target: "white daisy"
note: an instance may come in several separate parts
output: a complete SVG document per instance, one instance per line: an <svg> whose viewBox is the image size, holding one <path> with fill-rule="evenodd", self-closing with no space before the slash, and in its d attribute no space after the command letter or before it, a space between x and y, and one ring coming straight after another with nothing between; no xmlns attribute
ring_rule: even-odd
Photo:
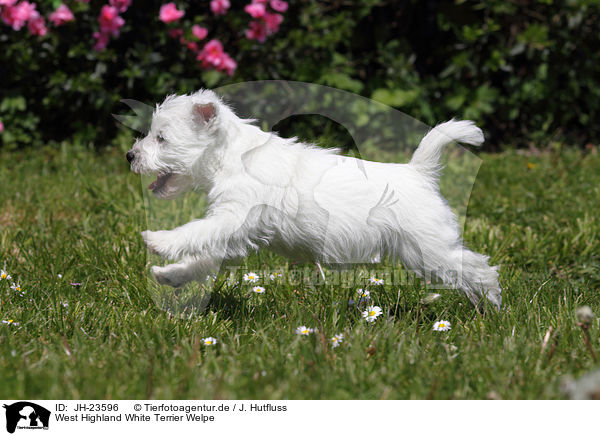
<svg viewBox="0 0 600 436"><path fill-rule="evenodd" d="M379 306L375 306L371 305L373 306L368 306L365 311L362 312L362 316L369 322L374 322L377 318L383 312L381 308Z"/></svg>
<svg viewBox="0 0 600 436"><path fill-rule="evenodd" d="M339 346L343 340L344 336L343 334L337 334L330 338L330 341L332 345L332 348L335 348Z"/></svg>
<svg viewBox="0 0 600 436"><path fill-rule="evenodd" d="M10 280L12 278L4 269L0 270L0 280Z"/></svg>
<svg viewBox="0 0 600 436"><path fill-rule="evenodd" d="M304 335L307 336L314 332L314 330L313 328L309 328L303 325L303 326L298 327L296 330L296 334L300 335Z"/></svg>
<svg viewBox="0 0 600 436"><path fill-rule="evenodd" d="M253 272L248 272L250 273L244 274L243 278L245 282L255 283L259 281L260 277L259 275Z"/></svg>
<svg viewBox="0 0 600 436"><path fill-rule="evenodd" d="M265 288L261 286L256 286L252 288L252 290L254 293L261 294L265 292Z"/></svg>
<svg viewBox="0 0 600 436"><path fill-rule="evenodd" d="M433 328L434 331L447 331L451 329L451 323L447 321L441 320L434 323Z"/></svg>
<svg viewBox="0 0 600 436"><path fill-rule="evenodd" d="M18 325L20 324L13 321L15 320L10 319L8 320L3 320L2 322L3 324L12 325Z"/></svg>
<svg viewBox="0 0 600 436"><path fill-rule="evenodd" d="M384 285L384 280L382 279L377 278L374 276L372 276L369 280L370 283L374 285Z"/></svg>
<svg viewBox="0 0 600 436"><path fill-rule="evenodd" d="M206 337L208 338L203 338L203 341L204 345L208 346L212 346L216 344L217 344L218 341L213 337Z"/></svg>
<svg viewBox="0 0 600 436"><path fill-rule="evenodd" d="M11 289L22 296L24 296L24 293L21 288L19 284L17 284L13 283L10 287Z"/></svg>
<svg viewBox="0 0 600 436"><path fill-rule="evenodd" d="M367 300L370 299L370 291L363 289L358 289L357 292L361 300L363 299Z"/></svg>
<svg viewBox="0 0 600 436"><path fill-rule="evenodd" d="M278 272L276 272L269 275L269 279L272 281L274 281L279 278L282 277L282 274Z"/></svg>

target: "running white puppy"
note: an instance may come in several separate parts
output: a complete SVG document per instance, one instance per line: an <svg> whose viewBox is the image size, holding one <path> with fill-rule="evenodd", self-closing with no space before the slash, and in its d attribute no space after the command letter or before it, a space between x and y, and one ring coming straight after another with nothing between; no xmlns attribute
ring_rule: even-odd
<svg viewBox="0 0 600 436"><path fill-rule="evenodd" d="M484 140L481 130L470 121L451 121L438 125L425 136L408 164L377 163L338 155L338 150L327 150L262 131L248 120L241 119L211 91L202 90L191 95L170 96L155 110L149 135L137 142L127 154L133 172L158 174L157 180L148 186L158 198L175 198L187 191L199 189L207 193L209 206L205 217L171 230L142 232L143 239L151 251L170 259L181 259L179 263L151 267L157 282L177 287L216 271L224 260L243 257L261 247L268 247L278 253L296 260L335 264L371 262L386 258L399 261L422 277L433 277L464 292L473 304L480 304L483 295L498 309L501 305L501 291L496 267L489 266L487 257L463 247L456 218L439 190L440 156L444 147L453 140L479 146Z"/></svg>

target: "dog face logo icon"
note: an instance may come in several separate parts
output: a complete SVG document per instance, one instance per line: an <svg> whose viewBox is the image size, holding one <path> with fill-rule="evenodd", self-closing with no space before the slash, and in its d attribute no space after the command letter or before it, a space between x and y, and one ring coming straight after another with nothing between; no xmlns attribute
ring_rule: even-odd
<svg viewBox="0 0 600 436"><path fill-rule="evenodd" d="M6 428L9 433L14 433L16 428L23 429L48 429L50 416L51 412L43 407L31 402L21 401L23 402L17 402L10 405L2 405L6 410Z"/></svg>

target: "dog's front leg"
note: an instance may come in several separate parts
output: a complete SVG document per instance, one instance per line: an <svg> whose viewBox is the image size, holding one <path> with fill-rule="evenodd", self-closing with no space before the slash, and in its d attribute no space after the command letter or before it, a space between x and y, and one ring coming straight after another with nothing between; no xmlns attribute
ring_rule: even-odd
<svg viewBox="0 0 600 436"><path fill-rule="evenodd" d="M217 274L220 266L220 259L205 258L207 259L185 259L181 262L164 266L154 266L150 269L156 281L160 284L167 285L176 288L181 287L187 283L193 281L197 281L204 282L209 277Z"/></svg>
<svg viewBox="0 0 600 436"><path fill-rule="evenodd" d="M247 238L239 237L239 231L243 224L235 216L227 215L214 215L204 219L193 221L172 230L156 231L145 231L141 233L147 247L152 252L166 258L174 259L186 256L194 257L205 255L222 259L227 258L229 252L234 252L240 255L244 255Z"/></svg>

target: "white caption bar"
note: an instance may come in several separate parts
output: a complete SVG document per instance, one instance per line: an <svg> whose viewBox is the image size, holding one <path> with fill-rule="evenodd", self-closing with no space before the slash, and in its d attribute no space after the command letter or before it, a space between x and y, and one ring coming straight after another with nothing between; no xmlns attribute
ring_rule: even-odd
<svg viewBox="0 0 600 436"><path fill-rule="evenodd" d="M373 435L385 433L419 435L506 435L508 431L514 434L598 434L596 418L597 402L537 401L520 402L512 401L230 401L198 400L82 401L3 400L4 412L0 414L0 434L36 435L35 430L45 430L42 435L80 435L161 434L200 434L204 432L223 434L265 435L326 434L354 434Z"/></svg>

